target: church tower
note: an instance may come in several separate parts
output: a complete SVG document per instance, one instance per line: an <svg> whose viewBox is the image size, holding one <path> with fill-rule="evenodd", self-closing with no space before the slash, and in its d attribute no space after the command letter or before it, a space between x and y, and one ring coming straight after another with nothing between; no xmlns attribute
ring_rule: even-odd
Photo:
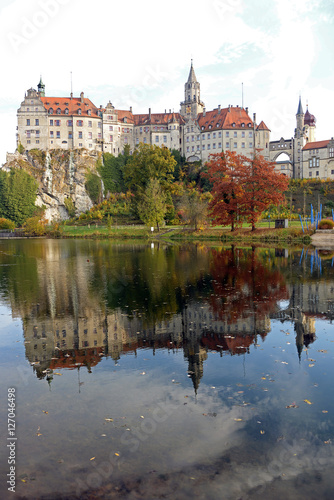
<svg viewBox="0 0 334 500"><path fill-rule="evenodd" d="M188 79L185 85L184 96L184 100L181 104L180 114L187 119L196 119L199 113L203 112L204 107L204 103L200 99L200 84L197 80L193 66L193 61L191 61L191 66Z"/></svg>

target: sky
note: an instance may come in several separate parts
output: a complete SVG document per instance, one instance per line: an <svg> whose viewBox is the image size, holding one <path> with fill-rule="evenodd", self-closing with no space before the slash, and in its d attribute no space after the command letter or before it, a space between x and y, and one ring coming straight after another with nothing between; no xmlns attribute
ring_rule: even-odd
<svg viewBox="0 0 334 500"><path fill-rule="evenodd" d="M134 113L156 112L179 111L192 59L197 78L201 86L201 98L208 110L221 106L236 105L248 107L251 119L255 112L257 124L263 120L271 131L271 140L292 137L296 123L295 116L300 95L305 113L307 102L317 121L316 140L330 139L334 134L333 114L334 68L332 57L334 50L334 2L327 0L173 0L159 3L155 0L129 0L121 2L100 0L0 0L0 26L2 77L0 81L0 164L6 161L6 152L14 152L16 147L17 112L27 89L36 88L41 75L46 88L46 96L69 96L72 88L75 97L82 91L97 106L105 106L110 100L117 109L133 109Z"/></svg>

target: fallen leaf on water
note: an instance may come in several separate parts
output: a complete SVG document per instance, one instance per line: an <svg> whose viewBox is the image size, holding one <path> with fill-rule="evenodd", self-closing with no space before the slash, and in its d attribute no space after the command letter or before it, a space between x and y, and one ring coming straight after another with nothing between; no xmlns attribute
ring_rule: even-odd
<svg viewBox="0 0 334 500"><path fill-rule="evenodd" d="M326 413L325 414L329 412L326 410L322 410L322 413Z"/></svg>
<svg viewBox="0 0 334 500"><path fill-rule="evenodd" d="M294 404L290 404L292 405L287 405L286 408L298 408L298 405Z"/></svg>
<svg viewBox="0 0 334 500"><path fill-rule="evenodd" d="M311 367L314 367L315 366L314 363L312 363L307 366Z"/></svg>
<svg viewBox="0 0 334 500"><path fill-rule="evenodd" d="M234 422L235 421L239 422L243 420L242 418L234 418Z"/></svg>
<svg viewBox="0 0 334 500"><path fill-rule="evenodd" d="M48 414L48 411L43 410L43 413Z"/></svg>
<svg viewBox="0 0 334 500"><path fill-rule="evenodd" d="M116 456L120 456L120 454L119 453L115 453Z"/></svg>
<svg viewBox="0 0 334 500"><path fill-rule="evenodd" d="M326 441L323 442L326 444L331 444L331 440L330 439Z"/></svg>
<svg viewBox="0 0 334 500"><path fill-rule="evenodd" d="M94 460L96 457L95 456L91 458L90 457L90 461Z"/></svg>
<svg viewBox="0 0 334 500"><path fill-rule="evenodd" d="M261 380L266 380L266 377L261 377Z"/></svg>
<svg viewBox="0 0 334 500"><path fill-rule="evenodd" d="M264 430L260 430L260 434L263 434L261 435L265 434L265 431Z"/></svg>
<svg viewBox="0 0 334 500"><path fill-rule="evenodd" d="M144 416L140 416L140 418L144 419Z"/></svg>
<svg viewBox="0 0 334 500"><path fill-rule="evenodd" d="M54 372L53 374L55 375L62 376L62 373Z"/></svg>
<svg viewBox="0 0 334 500"><path fill-rule="evenodd" d="M308 404L310 405L313 404L313 403L306 399L303 400L303 401Z"/></svg>
<svg viewBox="0 0 334 500"><path fill-rule="evenodd" d="M325 353L329 352L328 351L323 349L319 350L318 351L318 352Z"/></svg>
<svg viewBox="0 0 334 500"><path fill-rule="evenodd" d="M37 436L41 436L43 434L38 432L36 434Z"/></svg>
<svg viewBox="0 0 334 500"><path fill-rule="evenodd" d="M113 419L111 418L105 418L105 421L109 422L113 422Z"/></svg>

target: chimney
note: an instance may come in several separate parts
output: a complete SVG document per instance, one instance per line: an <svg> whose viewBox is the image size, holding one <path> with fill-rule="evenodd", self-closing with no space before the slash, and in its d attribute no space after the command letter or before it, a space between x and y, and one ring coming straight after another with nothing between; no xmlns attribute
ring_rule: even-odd
<svg viewBox="0 0 334 500"><path fill-rule="evenodd" d="M221 105L218 105L218 113L222 112L221 111Z"/></svg>
<svg viewBox="0 0 334 500"><path fill-rule="evenodd" d="M256 113L253 113L253 120L255 126L256 124Z"/></svg>
<svg viewBox="0 0 334 500"><path fill-rule="evenodd" d="M73 96L73 92L71 92L70 94L70 98L72 101Z"/></svg>
<svg viewBox="0 0 334 500"><path fill-rule="evenodd" d="M206 115L206 109L204 106L203 111L203 117L207 116Z"/></svg>
<svg viewBox="0 0 334 500"><path fill-rule="evenodd" d="M82 104L84 101L84 92L81 92L80 95L80 99Z"/></svg>
<svg viewBox="0 0 334 500"><path fill-rule="evenodd" d="M151 108L149 108L149 118L151 121Z"/></svg>
<svg viewBox="0 0 334 500"><path fill-rule="evenodd" d="M169 109L169 113L171 114L171 109Z"/></svg>
<svg viewBox="0 0 334 500"><path fill-rule="evenodd" d="M132 110L132 106L130 106L130 113L134 112Z"/></svg>
<svg viewBox="0 0 334 500"><path fill-rule="evenodd" d="M248 107L246 107L245 110L248 115Z"/></svg>

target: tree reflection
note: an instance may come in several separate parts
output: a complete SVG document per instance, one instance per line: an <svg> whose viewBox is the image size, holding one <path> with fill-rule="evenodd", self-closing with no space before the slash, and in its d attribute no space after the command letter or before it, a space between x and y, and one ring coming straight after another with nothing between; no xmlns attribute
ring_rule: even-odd
<svg viewBox="0 0 334 500"><path fill-rule="evenodd" d="M289 298L285 278L281 271L268 265L256 252L254 247L250 250L233 247L222 252L212 251L212 261L210 267L214 293L209 300L213 310L221 319L225 318L230 323L234 322L239 318L246 318L253 314L260 320L276 310L278 301Z"/></svg>

